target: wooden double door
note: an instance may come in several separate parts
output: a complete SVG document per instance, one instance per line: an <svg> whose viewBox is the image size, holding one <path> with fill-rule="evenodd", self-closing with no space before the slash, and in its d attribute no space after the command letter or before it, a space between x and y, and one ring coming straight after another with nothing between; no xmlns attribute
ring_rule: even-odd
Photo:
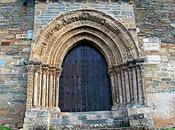
<svg viewBox="0 0 175 130"><path fill-rule="evenodd" d="M62 66L63 70L62 74L60 78L59 101L59 106L62 112L76 112L95 111L99 111L110 110L112 105L111 88L110 80L108 75L108 71L107 64L104 57L103 56L97 49L89 44L89 42L83 41L82 42L69 51L65 58Z"/></svg>

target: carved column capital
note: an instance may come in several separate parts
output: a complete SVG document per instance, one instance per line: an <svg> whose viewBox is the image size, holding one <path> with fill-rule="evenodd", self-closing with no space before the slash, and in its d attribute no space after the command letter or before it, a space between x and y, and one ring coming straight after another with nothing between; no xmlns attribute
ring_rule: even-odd
<svg viewBox="0 0 175 130"><path fill-rule="evenodd" d="M49 66L49 75L56 75L56 67L54 66Z"/></svg>
<svg viewBox="0 0 175 130"><path fill-rule="evenodd" d="M33 64L29 64L28 66L27 64L27 68L28 72L34 72L35 70L35 66Z"/></svg>
<svg viewBox="0 0 175 130"><path fill-rule="evenodd" d="M56 76L59 77L60 77L63 69L61 68L63 67L57 67L56 70Z"/></svg>
<svg viewBox="0 0 175 130"><path fill-rule="evenodd" d="M114 68L112 67L111 66L108 70L108 74L110 75L114 75Z"/></svg>
<svg viewBox="0 0 175 130"><path fill-rule="evenodd" d="M115 66L117 65L113 66L114 71L117 73L118 73L122 70L121 66Z"/></svg>
<svg viewBox="0 0 175 130"><path fill-rule="evenodd" d="M49 68L50 67L46 64L43 64L41 65L42 73L47 74L48 74Z"/></svg>
<svg viewBox="0 0 175 130"><path fill-rule="evenodd" d="M144 69L144 65L142 63L138 63L137 66L137 67L143 71Z"/></svg>
<svg viewBox="0 0 175 130"><path fill-rule="evenodd" d="M35 72L40 72L41 70L41 63L39 62L34 62Z"/></svg>

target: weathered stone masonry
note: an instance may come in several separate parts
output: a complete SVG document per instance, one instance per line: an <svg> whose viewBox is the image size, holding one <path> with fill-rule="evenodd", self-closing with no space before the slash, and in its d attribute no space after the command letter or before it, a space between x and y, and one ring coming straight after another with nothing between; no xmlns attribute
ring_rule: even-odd
<svg viewBox="0 0 175 130"><path fill-rule="evenodd" d="M33 66L35 70L32 74L29 72L28 94L27 103L28 106L27 113L38 110L42 108L48 108L48 109L52 115L53 110L59 110L56 112L60 112L58 106L55 106L55 97L58 97L58 93L54 93L59 91L59 82L55 85L56 82L55 77L54 68L61 68L62 63L65 56L67 52L81 40L88 40L92 42L102 53L106 59L108 66L109 70L109 74L111 78L112 99L113 103L112 110L112 119L117 118L127 120L127 113L122 115L122 111L127 111L126 106L131 106L136 105L140 106L144 105L144 99L142 77L142 71L140 67L139 63L143 62L139 57L138 51L135 43L132 37L126 28L120 23L111 17L101 12L95 10L87 9L81 9L83 10L74 11L66 13L56 18L43 30L42 34L36 42L33 48L30 59L34 61ZM42 64L47 63L49 67L49 77L47 81L49 82L48 86L45 94L43 96L41 90L43 90L45 84L40 81L43 81ZM23 128L27 129L31 127L37 127L32 122L28 116L26 115L25 123ZM48 105L42 106L41 102L43 102L45 95L48 100ZM60 117L56 117L63 122L53 127L58 127L65 124L61 124L64 122L64 118ZM35 123L42 124L42 122L35 117L36 119ZM116 125L112 122L104 125L110 126ZM55 118L45 117L52 122ZM84 126L89 125L85 123L86 124L77 124ZM40 62L38 65L34 62ZM47 126L47 122L45 125L43 122L43 125ZM74 124L66 124L69 125L76 125Z"/></svg>
<svg viewBox="0 0 175 130"><path fill-rule="evenodd" d="M35 9L34 2L28 0L26 7L22 0L0 0L0 79L0 95L2 100L0 102L0 124L5 125L9 125L14 128L21 128L24 121L27 125L27 122L34 126L39 126L43 125L43 127L65 125L79 125L83 122L92 124L92 118L102 124L113 124L113 122L120 122L120 119L129 118L130 124L132 126L140 125L146 123L147 126L156 128L171 127L175 125L174 103L175 95L174 91L175 69L174 65L175 49L174 45L175 39L175 32L174 26L175 22L175 4L173 0L164 0L126 1L111 1L105 2L95 1L97 2L89 1L84 3L76 1L68 2L62 1L52 2L47 1L47 3L39 1L35 1ZM105 57L109 66L109 74L111 79L113 100L113 105L118 106L117 104L123 102L117 107L112 107L111 112L85 113L81 113L81 116L74 113L61 113L58 107L58 88L59 77L61 73L61 65L65 55L72 45L82 39L90 40L97 45L99 50L103 53L109 56ZM133 39L127 43L125 38L122 38L120 31L116 34L119 39L112 41L116 37L112 33L108 34L110 37L105 34L111 32L96 23L93 27L93 24L87 25L90 27L78 26L87 23L77 22L66 28L58 38L58 32L50 40L46 38L46 34L51 34L53 19L64 16L65 12L74 11L78 9L90 9L97 10L105 14L109 15L117 21L121 23L127 31L130 35ZM62 49L51 47L55 41L54 45L58 44L59 40L64 43L68 43L66 45L62 44ZM103 43L113 43L117 42L119 46L108 46ZM114 55L110 52L110 47L117 51ZM144 64L138 60L136 60L140 57L145 59ZM112 120L110 113L114 116L118 117L123 116L123 118L116 118ZM119 55L122 57L110 58L115 55ZM49 91L49 85L52 86L53 91ZM31 41L31 33L33 29L33 38ZM107 59L110 59L117 62L109 62ZM136 47L137 52L131 48ZM75 121L72 124L68 121ZM71 45L66 50L67 45ZM29 54L31 62L29 64ZM25 112L25 107L29 110ZM24 111L26 118L24 119ZM36 122L37 119L41 122ZM49 49L51 53L48 53ZM116 84L118 87L114 87ZM122 109L127 107L128 109ZM48 119L52 119L50 122Z"/></svg>
<svg viewBox="0 0 175 130"><path fill-rule="evenodd" d="M0 124L2 125L6 124L14 128L14 127L18 128L22 127L23 123L26 105L27 83L27 70L26 65L28 62L30 53L31 43L31 35L27 35L33 30L34 12L34 2L30 1L25 11L23 4L23 0L18 1L12 0L14 1L1 0L0 3L0 98L1 96L0 103Z"/></svg>

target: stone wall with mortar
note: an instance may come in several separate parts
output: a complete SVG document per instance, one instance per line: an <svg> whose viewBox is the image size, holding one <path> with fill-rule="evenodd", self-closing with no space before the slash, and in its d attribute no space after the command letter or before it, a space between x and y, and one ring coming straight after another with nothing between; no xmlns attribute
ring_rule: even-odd
<svg viewBox="0 0 175 130"><path fill-rule="evenodd" d="M146 61L144 67L145 72L144 73L145 91L147 104L150 108L152 112L153 118L153 123L154 127L175 127L175 65L174 67L175 61L175 0L146 0L142 1L136 0L134 8L139 42L139 49L142 57L145 57Z"/></svg>
<svg viewBox="0 0 175 130"><path fill-rule="evenodd" d="M134 8L132 4L124 2L118 3L63 3L40 3L36 4L34 26L33 44L36 41L39 34L53 18L65 12L72 10L87 8L98 10L110 15L120 21L130 32L133 36L139 49L141 56L145 58L146 60L144 67L145 70L144 77L146 100L148 105L152 112L153 118L153 123L154 127L171 127L175 126L175 65L175 11L175 0L135 0ZM0 124L9 124L13 127L22 127L23 119L25 109L26 95L27 73L25 65L28 61L31 44L31 36L33 28L34 6L32 0L28 0L29 4L26 9L23 5L23 0L0 0L0 94L1 98L0 105ZM137 31L138 39L136 36L136 30Z"/></svg>
<svg viewBox="0 0 175 130"><path fill-rule="evenodd" d="M37 2L39 3L35 5L35 12L34 31L34 36L33 38L34 42L36 41L38 36L44 29L53 19L66 12L83 9L91 9L100 11L111 16L123 24L130 32L137 42L136 33L135 18L134 13L133 4L130 4L127 0L119 3L117 2L110 3L104 2L94 3L90 2L84 3L85 2L79 3L64 2L60 3L49 3L49 4Z"/></svg>
<svg viewBox="0 0 175 130"><path fill-rule="evenodd" d="M24 115L26 105L26 92L27 76L27 72L25 64L28 62L31 45L31 37L33 28L34 8L34 2L30 1L27 6L23 7L23 0L0 0L0 125L6 125L14 128L14 127L18 128L22 127Z"/></svg>

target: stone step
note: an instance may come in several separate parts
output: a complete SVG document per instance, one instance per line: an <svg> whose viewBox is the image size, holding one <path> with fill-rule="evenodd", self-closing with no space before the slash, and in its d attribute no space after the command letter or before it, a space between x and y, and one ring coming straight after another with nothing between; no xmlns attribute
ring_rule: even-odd
<svg viewBox="0 0 175 130"><path fill-rule="evenodd" d="M144 130L144 128L137 128L125 127L127 128L124 127L122 128L92 128L89 130ZM88 130L86 129L79 129L82 130Z"/></svg>
<svg viewBox="0 0 175 130"><path fill-rule="evenodd" d="M56 129L59 130L145 130L145 128L143 127L119 127L121 128L114 127L108 128L109 127L100 128L96 128L98 127L94 128L89 128L91 127L83 128L78 127L72 128L68 128L67 126L67 128L63 126L59 128Z"/></svg>

